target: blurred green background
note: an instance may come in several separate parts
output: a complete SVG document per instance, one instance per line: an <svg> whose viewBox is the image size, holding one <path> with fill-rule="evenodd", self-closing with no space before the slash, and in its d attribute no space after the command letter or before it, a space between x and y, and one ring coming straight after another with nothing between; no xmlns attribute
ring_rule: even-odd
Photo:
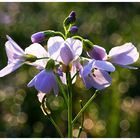
<svg viewBox="0 0 140 140"><path fill-rule="evenodd" d="M10 35L23 49L27 47L31 44L30 36L36 32L49 29L63 31L62 23L66 16L68 16L71 11L76 11L77 16L77 20L76 24L79 29L79 35L89 39L94 42L94 43L106 48L107 52L114 46L121 45L127 42L132 42L140 51L140 3L83 3L73 3L65 2L55 3L57 2L49 3L34 3L36 2L28 3L12 3L0 3L0 69L7 65L7 59L5 50L6 34ZM112 137L140 137L140 70L132 70L116 67L117 70L112 74L113 82L111 86L100 92L94 101L93 101L85 112L84 129L82 132L80 137ZM27 84L34 76L38 71L34 68L27 65L23 66L15 72L0 79L0 137L59 137L59 136L50 122L43 114L40 108L40 104L37 98L37 91L33 88L27 88ZM52 93L48 97L49 106L53 113L53 117L57 122L66 137L67 133L67 110L63 99L60 93L56 99ZM79 77L75 85L74 84L73 103L73 116L76 115L80 108L79 99L82 99L84 103L90 98L93 93L85 89L82 82ZM80 122L80 118L73 127L73 137L76 137ZM135 64L135 66L140 67L140 60Z"/></svg>

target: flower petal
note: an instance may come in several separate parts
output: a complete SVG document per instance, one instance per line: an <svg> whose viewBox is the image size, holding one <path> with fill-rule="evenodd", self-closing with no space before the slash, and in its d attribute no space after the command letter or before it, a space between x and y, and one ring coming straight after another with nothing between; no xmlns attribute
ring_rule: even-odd
<svg viewBox="0 0 140 140"><path fill-rule="evenodd" d="M111 85L112 80L110 75L105 71L101 70L95 70L94 73L95 76L93 76L92 85L95 87L93 88L99 89L100 89L100 90L105 88Z"/></svg>
<svg viewBox="0 0 140 140"><path fill-rule="evenodd" d="M94 64L93 68L96 68L104 70L110 72L114 72L115 71L115 67L109 62L105 61L96 60Z"/></svg>
<svg viewBox="0 0 140 140"><path fill-rule="evenodd" d="M8 63L10 63L14 61L16 60L14 59L20 59L24 54L24 52L18 45L13 39L12 41L12 37L11 39L7 34L7 39L9 40L5 43L6 51L8 59Z"/></svg>
<svg viewBox="0 0 140 140"><path fill-rule="evenodd" d="M44 97L46 94L47 93L39 92L37 95L39 102L43 103L42 102L42 101Z"/></svg>
<svg viewBox="0 0 140 140"><path fill-rule="evenodd" d="M71 77L72 79L75 74L76 74L77 70L76 66L73 64L71 70L70 71ZM60 78L62 82L62 83L66 85L67 84L66 79L66 73L62 72L64 73L60 76ZM73 85L76 81L76 75L72 81L72 83Z"/></svg>
<svg viewBox="0 0 140 140"><path fill-rule="evenodd" d="M80 40L71 38L68 38L66 41L70 47L74 56L74 59L77 59L82 53L82 42Z"/></svg>
<svg viewBox="0 0 140 140"><path fill-rule="evenodd" d="M91 74L87 76L83 77L82 77L85 84L86 88L91 89L89 88L93 87L99 90L103 89L109 86L110 86L112 80L110 76L106 71L100 70L96 69L98 70L94 70L94 75Z"/></svg>
<svg viewBox="0 0 140 140"><path fill-rule="evenodd" d="M59 58L60 54L61 45L64 41L64 39L62 37L56 36L54 37L49 38L47 45L48 49L48 52L51 58L55 60L61 59Z"/></svg>
<svg viewBox="0 0 140 140"><path fill-rule="evenodd" d="M96 60L105 60L107 58L107 54L105 49L104 48L97 45L94 45L93 49L92 50L88 52L88 55L92 58Z"/></svg>
<svg viewBox="0 0 140 140"><path fill-rule="evenodd" d="M125 43L124 45L112 48L109 53L110 61L113 63L123 65L131 64L137 61L139 57L139 54L135 46L131 43Z"/></svg>
<svg viewBox="0 0 140 140"><path fill-rule="evenodd" d="M60 76L60 78L62 82L62 83L66 85L67 84L66 79L66 72L65 74L64 71L62 76Z"/></svg>
<svg viewBox="0 0 140 140"><path fill-rule="evenodd" d="M136 69L134 70L139 69L137 67L125 65L118 65L124 68L132 69Z"/></svg>
<svg viewBox="0 0 140 140"><path fill-rule="evenodd" d="M40 44L36 43L33 43L35 44L32 44L28 47L25 49L25 54L31 54L37 57L38 58L44 57L48 57L48 53L47 52L44 48L44 46L43 48ZM41 69L45 68L46 64L47 64L47 60L45 59L40 59L42 60L38 60L32 63L28 63L31 65L35 66L39 69Z"/></svg>
<svg viewBox="0 0 140 140"><path fill-rule="evenodd" d="M26 85L29 87L35 86L35 82L37 77L37 75Z"/></svg>
<svg viewBox="0 0 140 140"><path fill-rule="evenodd" d="M95 61L96 60L91 60L93 61L87 62L89 63L84 66L84 67L81 71L82 75L86 76L90 74L93 68L96 68L94 67Z"/></svg>
<svg viewBox="0 0 140 140"><path fill-rule="evenodd" d="M62 47L60 51L60 55L62 60L65 65L68 65L73 59L74 58L73 55L72 51L66 43L64 43L60 46Z"/></svg>
<svg viewBox="0 0 140 140"><path fill-rule="evenodd" d="M9 74L17 69L22 65L24 64L20 61L15 61L14 63L10 63L5 67L1 70L0 71L0 77L4 77L4 76Z"/></svg>
<svg viewBox="0 0 140 140"><path fill-rule="evenodd" d="M35 88L39 91L44 93L48 93L52 91L53 89L56 96L57 94L58 96L58 88L54 73L49 71L43 70L38 74L30 81L28 85L29 87L34 86L35 86Z"/></svg>

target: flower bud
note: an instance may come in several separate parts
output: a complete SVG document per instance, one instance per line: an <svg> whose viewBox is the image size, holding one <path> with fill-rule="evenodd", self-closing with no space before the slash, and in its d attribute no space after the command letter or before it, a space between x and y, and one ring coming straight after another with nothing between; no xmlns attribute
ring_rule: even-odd
<svg viewBox="0 0 140 140"><path fill-rule="evenodd" d="M37 57L31 54L27 54L24 56L25 60L25 61L34 62L37 60Z"/></svg>
<svg viewBox="0 0 140 140"><path fill-rule="evenodd" d="M69 19L72 25L73 21L75 24L76 18L76 14L73 10L69 15Z"/></svg>
<svg viewBox="0 0 140 140"><path fill-rule="evenodd" d="M31 39L33 43L38 43L44 41L45 39L49 39L51 37L59 35L62 36L60 33L61 32L56 32L52 30L48 30L44 31L38 32L32 35L31 38Z"/></svg>
<svg viewBox="0 0 140 140"><path fill-rule="evenodd" d="M53 59L51 59L47 62L46 69L47 70L53 70L55 66L55 63Z"/></svg>
<svg viewBox="0 0 140 140"><path fill-rule="evenodd" d="M66 27L70 25L70 24L74 24L76 20L76 14L73 10L69 15L64 21L64 26Z"/></svg>
<svg viewBox="0 0 140 140"><path fill-rule="evenodd" d="M78 30L77 26L72 26L69 31L71 34L75 34L79 31Z"/></svg>
<svg viewBox="0 0 140 140"><path fill-rule="evenodd" d="M84 39L83 42L83 48L87 51L89 51L93 49L93 44L90 40L86 39Z"/></svg>
<svg viewBox="0 0 140 140"><path fill-rule="evenodd" d="M75 11L72 11L69 15L69 16L76 17L76 15Z"/></svg>
<svg viewBox="0 0 140 140"><path fill-rule="evenodd" d="M34 43L42 42L44 40L45 36L44 32L38 32L34 34L31 36L31 41Z"/></svg>
<svg viewBox="0 0 140 140"><path fill-rule="evenodd" d="M56 32L52 30L47 30L43 32L45 33L44 34L46 38L48 38L52 37L56 35Z"/></svg>

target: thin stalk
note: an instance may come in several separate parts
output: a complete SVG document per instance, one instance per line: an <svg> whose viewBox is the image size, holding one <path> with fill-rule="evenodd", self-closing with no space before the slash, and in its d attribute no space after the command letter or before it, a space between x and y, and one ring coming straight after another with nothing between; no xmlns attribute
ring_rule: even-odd
<svg viewBox="0 0 140 140"><path fill-rule="evenodd" d="M56 77L57 82L59 87L60 88L65 101L65 102L68 107L68 100L64 89L60 82L58 77Z"/></svg>
<svg viewBox="0 0 140 140"><path fill-rule="evenodd" d="M44 59L49 59L49 57L40 57L42 58L37 58L37 60Z"/></svg>
<svg viewBox="0 0 140 140"><path fill-rule="evenodd" d="M54 120L51 115L51 112L48 108L46 104L46 94L43 98L41 106L41 108L43 112L48 118L52 123L55 128L57 132L60 136L61 138L65 138L64 137L60 129Z"/></svg>
<svg viewBox="0 0 140 140"><path fill-rule="evenodd" d="M84 117L84 113L82 113L81 120L81 124L79 128L78 138L79 138L81 133L83 129ZM82 101L81 99L80 102L81 108L83 108Z"/></svg>
<svg viewBox="0 0 140 140"><path fill-rule="evenodd" d="M58 126L55 122L53 118L49 115L48 117L49 119L50 120L57 131L61 138L65 138L64 137L61 131Z"/></svg>
<svg viewBox="0 0 140 140"><path fill-rule="evenodd" d="M63 33L59 32L55 32L56 35L59 35L65 39L65 35Z"/></svg>
<svg viewBox="0 0 140 140"><path fill-rule="evenodd" d="M85 110L96 96L98 94L95 94L99 91L97 89L95 92L87 102L84 106L79 112L73 120L72 123L73 125L75 122Z"/></svg>
<svg viewBox="0 0 140 140"><path fill-rule="evenodd" d="M67 80L68 94L68 138L72 138L72 84L70 72L67 72L66 75Z"/></svg>
<svg viewBox="0 0 140 140"><path fill-rule="evenodd" d="M83 38L81 36L75 35L77 36L73 36L72 38L79 39L82 41L83 41Z"/></svg>
<svg viewBox="0 0 140 140"><path fill-rule="evenodd" d="M78 70L73 77L72 76L71 81L73 81L75 77L76 77L79 72Z"/></svg>

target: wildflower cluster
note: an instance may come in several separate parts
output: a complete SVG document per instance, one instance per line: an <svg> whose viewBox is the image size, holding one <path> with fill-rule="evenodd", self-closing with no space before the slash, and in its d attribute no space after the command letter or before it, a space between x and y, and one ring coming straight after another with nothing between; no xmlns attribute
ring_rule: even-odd
<svg viewBox="0 0 140 140"><path fill-rule="evenodd" d="M57 32L59 31L48 30L35 33L31 37L32 44L24 50L12 39L8 35L7 37L8 41L5 43L5 47L8 59L7 66L0 70L0 78L8 74L9 74L17 69L21 66L25 64L31 65L37 68L40 72L28 83L28 87L34 86L38 92L39 101L42 102L44 96L52 91L57 97L59 93L58 78L64 84L69 87L69 91L71 90L72 86L76 81L76 77L79 75L82 79L84 84L87 89L94 88L98 90L101 90L111 85L112 79L110 73L115 71L115 65L118 65L122 67L131 69L135 69L137 68L129 65L138 60L139 54L135 46L131 43L126 43L120 46L115 47L110 50L108 54L107 54L105 49L102 47L94 44L89 40L77 35L78 29L75 24L76 20L76 14L73 10L68 17L64 20L63 25L65 33ZM40 44L38 44L44 41L47 41L47 49ZM82 56L83 50L87 54L86 57ZM68 96L64 96L66 100L67 100ZM73 101L67 101L68 103L70 106L69 102Z"/></svg>

